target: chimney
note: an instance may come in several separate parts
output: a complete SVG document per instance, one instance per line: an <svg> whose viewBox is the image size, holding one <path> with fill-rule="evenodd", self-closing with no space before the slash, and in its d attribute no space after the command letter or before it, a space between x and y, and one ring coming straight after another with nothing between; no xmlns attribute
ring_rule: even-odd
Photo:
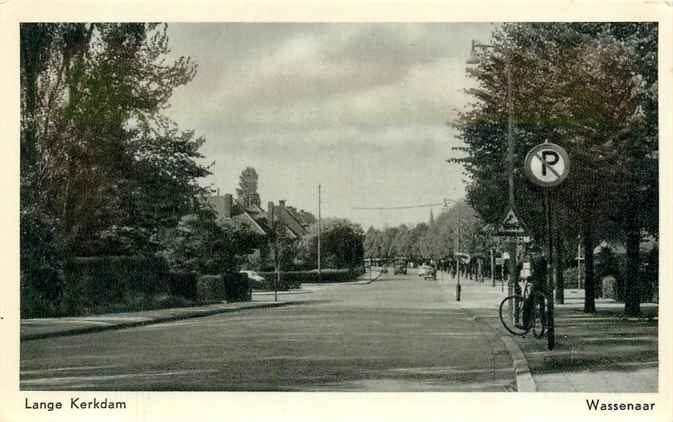
<svg viewBox="0 0 673 422"><path fill-rule="evenodd" d="M270 224L273 224L275 216L274 215L274 203L271 201L268 202L267 214L267 218Z"/></svg>
<svg viewBox="0 0 673 422"><path fill-rule="evenodd" d="M226 194L224 195L223 208L223 217L227 219L231 218L232 216L233 200L233 196L230 194ZM218 190L218 196L219 194L219 188Z"/></svg>
<svg viewBox="0 0 673 422"><path fill-rule="evenodd" d="M283 208L284 209L286 205L286 200L279 200L279 204L280 208Z"/></svg>

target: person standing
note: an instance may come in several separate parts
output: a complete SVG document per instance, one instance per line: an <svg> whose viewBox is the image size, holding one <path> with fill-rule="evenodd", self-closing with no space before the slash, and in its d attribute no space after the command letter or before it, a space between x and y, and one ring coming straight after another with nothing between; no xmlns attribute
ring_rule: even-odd
<svg viewBox="0 0 673 422"><path fill-rule="evenodd" d="M530 273L528 277L528 283L530 286L530 290L523 307L523 319L524 325L528 327L533 320L533 312L536 306L543 307L544 302L547 267L547 260L543 253L536 253L530 257ZM544 324L544 313L541 313L541 317Z"/></svg>

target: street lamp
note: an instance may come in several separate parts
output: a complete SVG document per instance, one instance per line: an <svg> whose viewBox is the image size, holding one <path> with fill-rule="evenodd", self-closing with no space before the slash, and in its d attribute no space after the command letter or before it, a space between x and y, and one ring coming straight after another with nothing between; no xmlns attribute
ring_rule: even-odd
<svg viewBox="0 0 673 422"><path fill-rule="evenodd" d="M513 171L514 149L514 141L512 131L513 123L512 90L511 63L510 51L508 50L505 56L505 61L507 85L507 106L508 120L507 137L508 141L507 158L508 198L510 209L514 209L514 186ZM508 296L513 295L513 289L517 282L516 267L516 240L509 242L509 266L510 270L508 288ZM490 44L482 44L472 39L471 46L471 54L466 63L472 65L480 63L479 59L476 54L478 48L484 49L495 48L495 46Z"/></svg>
<svg viewBox="0 0 673 422"><path fill-rule="evenodd" d="M457 279L456 284L456 301L461 301L461 291L462 289L460 281L460 263L459 258L457 254L459 252L460 244L460 226L462 223L460 213L460 208L458 203L456 200L444 199L444 203L443 208L448 210L448 203L451 202L456 206L456 221L455 226L456 242L454 254L455 259L456 263L456 275Z"/></svg>

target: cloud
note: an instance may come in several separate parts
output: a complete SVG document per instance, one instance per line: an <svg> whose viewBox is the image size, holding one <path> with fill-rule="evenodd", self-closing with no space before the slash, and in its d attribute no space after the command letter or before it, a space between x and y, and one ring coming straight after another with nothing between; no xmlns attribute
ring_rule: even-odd
<svg viewBox="0 0 673 422"><path fill-rule="evenodd" d="M173 55L190 55L199 65L199 73L191 84L176 90L169 113L184 129L194 129L207 140L203 150L209 160L217 161L211 181L226 190L233 190L241 170L247 165L253 165L260 174L260 192L269 199L284 197L302 207L310 208L315 202L313 185L322 180L332 196L330 204L337 216L359 218L366 224L375 224L375 218L352 214L351 205L364 199L378 203L431 202L462 186L458 169L447 165L444 160L451 155L451 147L458 145L453 131L446 126L469 101L463 91L471 83L465 77L465 63L472 37L486 41L492 27L486 24L182 24L169 26ZM410 222L408 214L399 222Z"/></svg>

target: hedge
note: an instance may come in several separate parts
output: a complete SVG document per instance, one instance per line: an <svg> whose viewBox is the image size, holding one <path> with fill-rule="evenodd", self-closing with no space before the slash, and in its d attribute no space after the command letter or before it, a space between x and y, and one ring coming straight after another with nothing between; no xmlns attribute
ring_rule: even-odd
<svg viewBox="0 0 673 422"><path fill-rule="evenodd" d="M142 310L193 305L201 302L224 301L251 301L251 290L247 274L232 274L200 276L193 272L170 272L167 262L160 257L124 256L108 256L104 257L86 257L72 258L65 263L62 273L49 269L24 269L21 274L21 318L86 315L113 312Z"/></svg>
<svg viewBox="0 0 673 422"><path fill-rule="evenodd" d="M61 302L61 313L65 315L80 315L105 312L125 305L138 306L142 308L145 303L150 303L155 295L168 292L167 284L164 280L169 270L165 260L159 257L141 257L112 256L102 257L73 258L64 264L64 283Z"/></svg>
<svg viewBox="0 0 673 422"><path fill-rule="evenodd" d="M305 271L291 271L281 272L281 282L278 288L280 290L286 290L300 287L302 283L335 283L352 281L364 272L359 268L354 270L344 269L330 269L322 270L320 276L317 270ZM274 290L277 276L277 272L260 272L259 274L264 277L266 282L264 288L268 290Z"/></svg>
<svg viewBox="0 0 673 422"><path fill-rule="evenodd" d="M221 275L202 275L197 279L196 297L199 302L221 301L226 300L230 302L251 301L251 289L248 280L247 275L235 273L226 273Z"/></svg>
<svg viewBox="0 0 673 422"><path fill-rule="evenodd" d="M168 290L171 296L178 297L182 297L189 300L197 300L197 288L198 274L195 272L171 272L167 274Z"/></svg>
<svg viewBox="0 0 673 422"><path fill-rule="evenodd" d="M292 289L298 289L301 285L301 281L296 279L292 279L287 276L288 272L281 272L281 278L279 283L277 283L277 272L258 272L258 274L264 278L264 282L262 283L261 290L275 290L277 285L278 290L282 291L286 291Z"/></svg>
<svg viewBox="0 0 673 422"><path fill-rule="evenodd" d="M20 310L21 318L25 318L48 317L60 315L60 308L61 296L63 288L63 277L59 274L57 270L50 268L37 268L35 269L27 269L21 271L20 284Z"/></svg>
<svg viewBox="0 0 673 422"><path fill-rule="evenodd" d="M198 302L221 301L226 300L226 292L223 280L221 275L203 275L198 277L196 292L197 290L196 298Z"/></svg>

